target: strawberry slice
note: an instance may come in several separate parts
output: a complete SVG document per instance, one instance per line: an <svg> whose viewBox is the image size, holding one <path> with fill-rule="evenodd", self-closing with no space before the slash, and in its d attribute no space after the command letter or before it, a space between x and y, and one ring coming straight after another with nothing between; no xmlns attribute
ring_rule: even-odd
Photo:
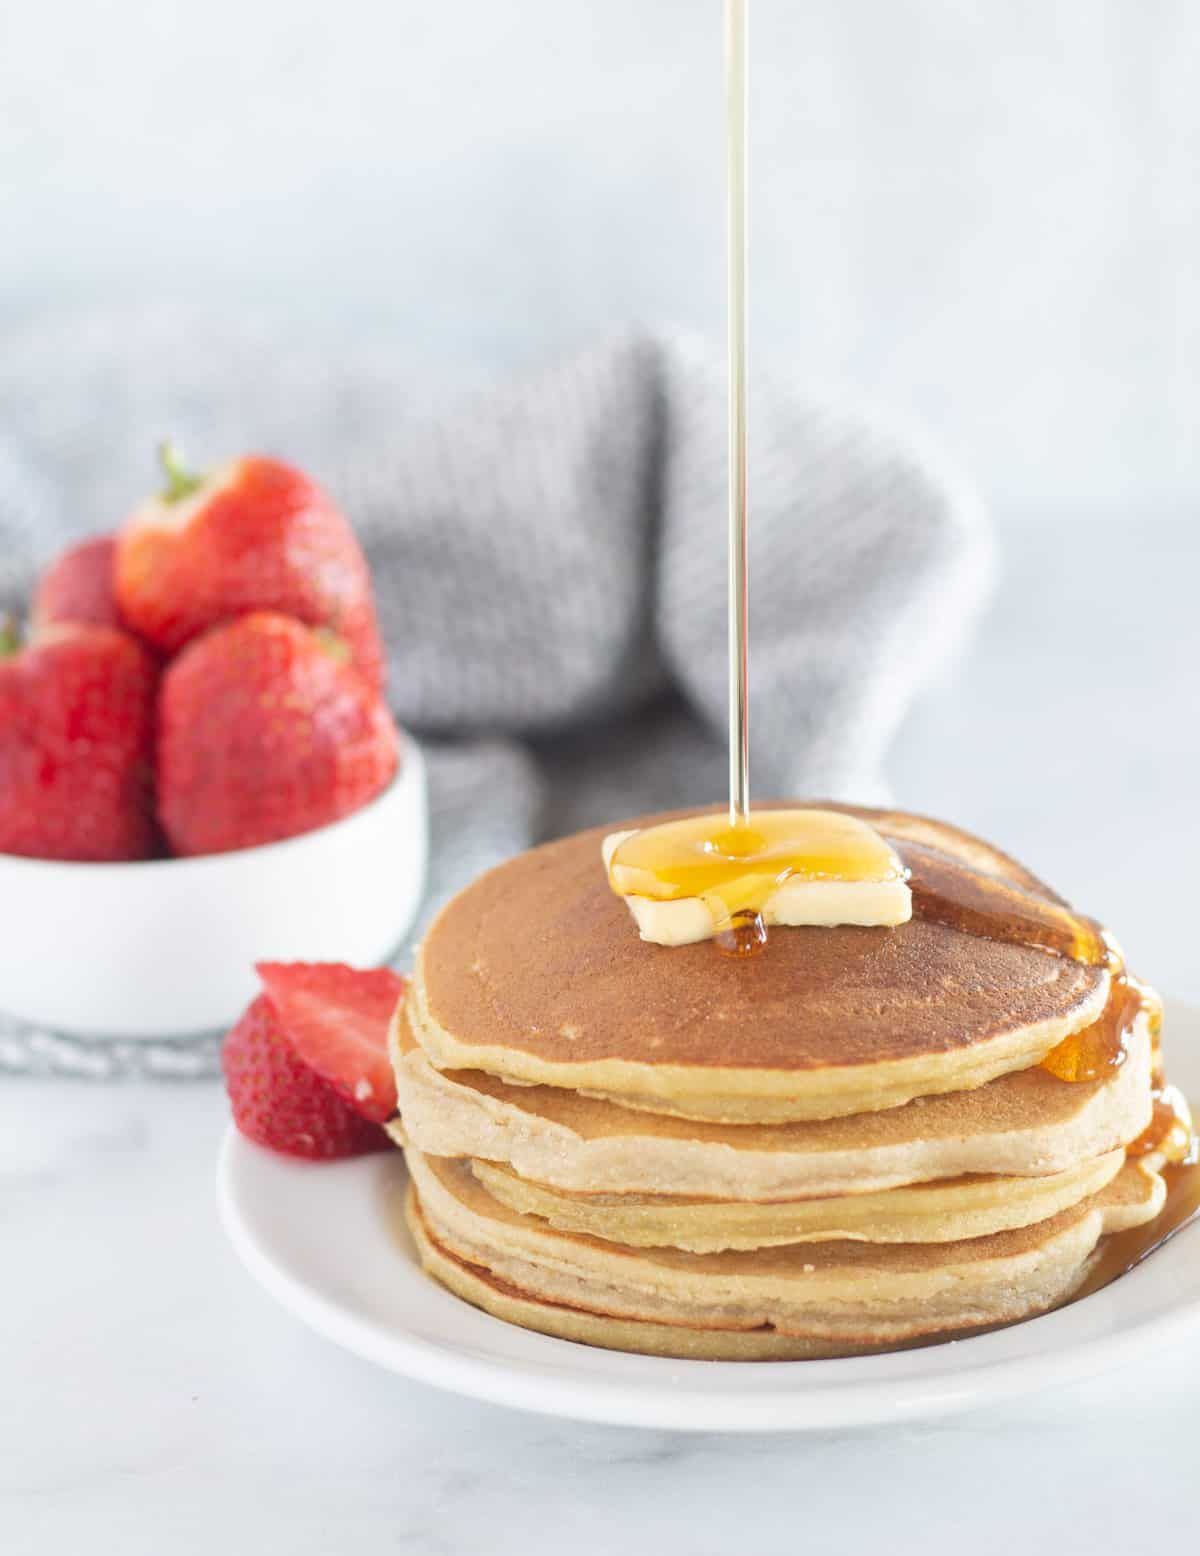
<svg viewBox="0 0 1200 1556"><path fill-rule="evenodd" d="M327 1083L363 1117L381 1124L395 1112L397 1103L395 1082L387 1050L388 1027L406 981L390 969L358 970L342 964L259 963L257 969L284 1036L299 1059Z"/></svg>
<svg viewBox="0 0 1200 1556"><path fill-rule="evenodd" d="M286 1154L313 1160L342 1159L391 1148L389 1136L378 1124L363 1118L329 1083L310 1070L292 1050L267 996L259 995L228 1034L222 1047L222 1062L234 1120L240 1133L256 1143Z"/></svg>

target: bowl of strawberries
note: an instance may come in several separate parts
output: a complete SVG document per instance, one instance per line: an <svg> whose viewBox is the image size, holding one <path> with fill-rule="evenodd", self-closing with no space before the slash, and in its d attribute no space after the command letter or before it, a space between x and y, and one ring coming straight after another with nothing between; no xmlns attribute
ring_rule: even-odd
<svg viewBox="0 0 1200 1556"><path fill-rule="evenodd" d="M377 967L398 948L419 904L426 866L427 816L424 771L418 747L398 730L383 695L385 664L367 561L345 517L314 481L283 461L250 454L196 477L166 448L166 488L135 510L118 531L87 540L61 556L39 582L26 631L0 626L0 898L6 906L0 948L0 1010L25 1022L76 1035L150 1039L207 1033L228 1026L255 991L253 962L330 961Z"/></svg>

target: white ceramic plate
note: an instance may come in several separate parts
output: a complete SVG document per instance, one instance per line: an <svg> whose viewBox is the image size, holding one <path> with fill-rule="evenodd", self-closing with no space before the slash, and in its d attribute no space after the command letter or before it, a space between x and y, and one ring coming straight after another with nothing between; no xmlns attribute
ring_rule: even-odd
<svg viewBox="0 0 1200 1556"><path fill-rule="evenodd" d="M530 1333L481 1313L439 1287L421 1272L399 1214L406 1172L399 1152L323 1166L290 1160L250 1144L229 1129L219 1162L219 1197L225 1227L246 1266L283 1305L322 1335L382 1367L467 1395L510 1406L578 1419L684 1430L795 1430L897 1421L973 1407L1088 1376L1173 1339L1188 1325L1200 1332L1200 1224L1191 1224L1136 1270L1089 1298L1051 1314L982 1337L878 1357L786 1363L676 1361L611 1352ZM1194 1097L1200 1096L1200 1012L1175 1005L1168 1009L1166 1032L1173 1079Z"/></svg>

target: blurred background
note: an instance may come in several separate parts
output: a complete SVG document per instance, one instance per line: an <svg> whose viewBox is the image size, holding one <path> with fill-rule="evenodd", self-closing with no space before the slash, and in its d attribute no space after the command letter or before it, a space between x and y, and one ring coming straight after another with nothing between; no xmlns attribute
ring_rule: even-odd
<svg viewBox="0 0 1200 1556"><path fill-rule="evenodd" d="M756 364L877 401L927 426L980 486L1001 535L1003 584L973 649L904 728L888 770L897 798L988 831L1119 926L1150 977L1200 994L1180 886L1200 865L1192 798L1196 759L1197 420L1200 415L1200 196L1200 6L1177 0L753 0L751 348ZM0 12L0 333L93 308L202 301L239 317L283 314L299 339L370 338L388 349L416 395L438 402L634 324L683 326L719 340L725 323L720 0L389 0L210 0L201 9L178 0L42 0Z"/></svg>
<svg viewBox="0 0 1200 1556"><path fill-rule="evenodd" d="M201 9L180 0L46 1L2 8L0 66L6 216L0 264L6 314L97 299L198 296L243 308L286 308L306 332L372 331L399 338L414 380L437 392L481 381L634 320L685 324L717 335L724 325L720 0L391 0L209 0ZM753 0L752 315L755 357L856 388L922 416L969 464L1001 520L1054 515L1171 520L1195 508L1200 474L1191 433L1200 409L1197 159L1200 148L1200 9L1184 0Z"/></svg>

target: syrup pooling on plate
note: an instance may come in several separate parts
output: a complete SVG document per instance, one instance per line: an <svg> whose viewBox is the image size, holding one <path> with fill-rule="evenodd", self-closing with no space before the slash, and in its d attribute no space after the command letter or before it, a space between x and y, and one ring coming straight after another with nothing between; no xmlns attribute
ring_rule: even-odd
<svg viewBox="0 0 1200 1556"><path fill-rule="evenodd" d="M747 954L740 945L760 949L765 940L764 909L787 882L857 885L904 882L903 867L891 846L868 824L855 817L826 809L758 810L742 822L711 815L693 816L636 831L622 839L612 853L608 863L609 884L619 896L662 902L697 900L707 907L722 950L730 940L735 955Z"/></svg>
<svg viewBox="0 0 1200 1556"><path fill-rule="evenodd" d="M1096 1292L1133 1269L1184 1227L1194 1222L1200 1214L1200 1163L1197 1159L1196 1141L1194 1136L1188 1159L1166 1165L1161 1172L1167 1189L1163 1207L1155 1218L1140 1226L1112 1234L1102 1241L1084 1282L1070 1300L1077 1301Z"/></svg>

